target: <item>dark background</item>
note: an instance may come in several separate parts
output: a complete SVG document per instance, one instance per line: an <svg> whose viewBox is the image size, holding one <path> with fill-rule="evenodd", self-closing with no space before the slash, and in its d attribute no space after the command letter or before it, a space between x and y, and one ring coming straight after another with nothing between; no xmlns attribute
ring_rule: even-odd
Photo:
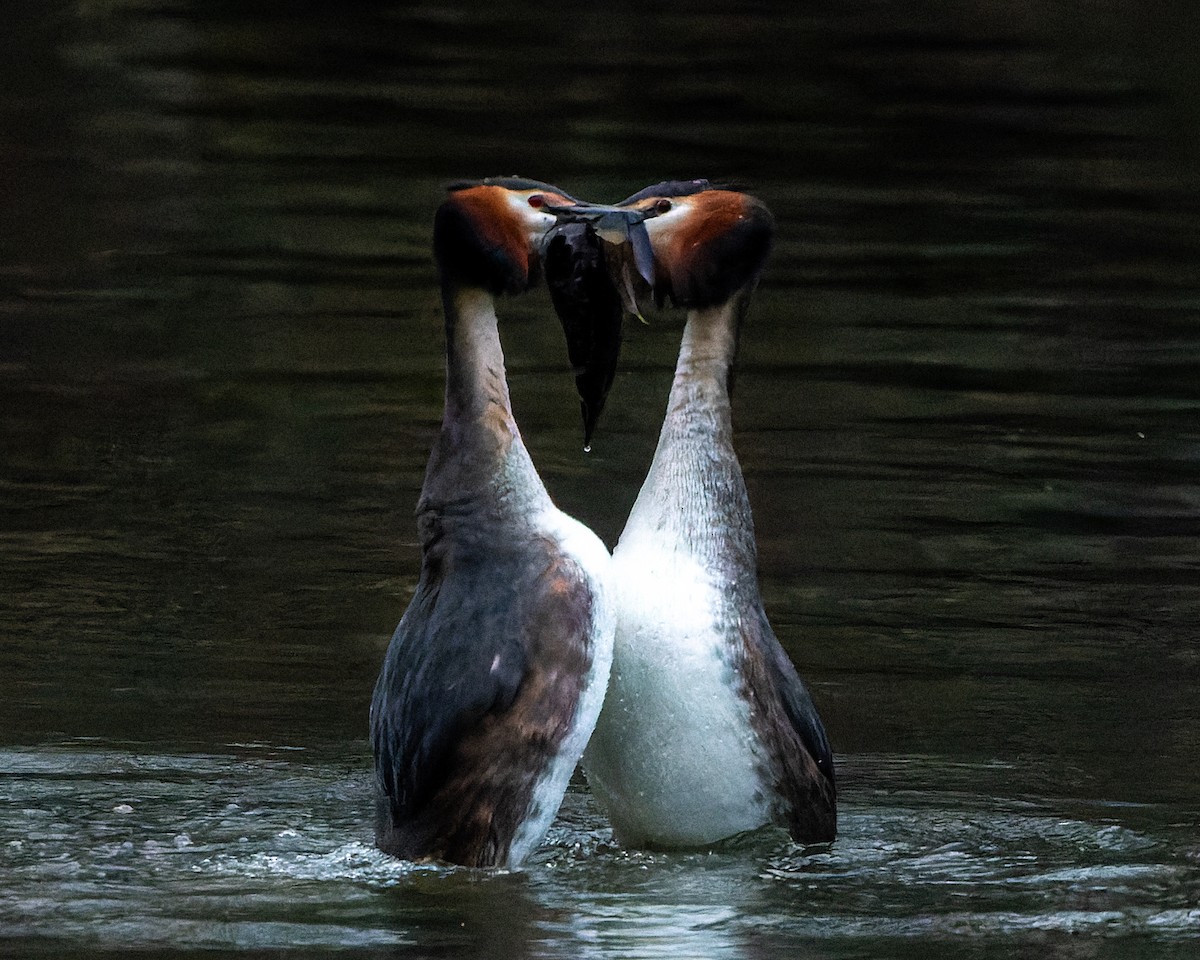
<svg viewBox="0 0 1200 960"><path fill-rule="evenodd" d="M736 178L766 201L778 220L778 241L745 332L735 405L737 441L755 509L764 595L776 630L812 688L842 766L845 803L906 789L1020 802L1129 804L1156 823L1195 823L1200 735L1196 625L1200 612L1199 72L1191 7L1099 2L446 5L21 0L6 4L0 63L0 743L36 754L88 739L162 752L219 751L247 741L329 752L366 771L366 706L384 646L415 584L418 560L412 511L442 402L441 319L428 243L432 215L447 180L518 172L605 201L666 177ZM557 502L614 543L653 452L683 318L666 312L628 325L623 364L591 456L584 456L562 338L542 292L500 306L516 416Z"/></svg>

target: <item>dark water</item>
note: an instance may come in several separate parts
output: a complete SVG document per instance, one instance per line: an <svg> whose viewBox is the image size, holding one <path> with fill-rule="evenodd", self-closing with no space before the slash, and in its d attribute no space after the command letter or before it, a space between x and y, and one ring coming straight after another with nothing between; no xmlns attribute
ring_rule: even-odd
<svg viewBox="0 0 1200 960"><path fill-rule="evenodd" d="M523 8L143 0L18 1L6 7L0 66L0 951L65 957L142 946L239 954L262 948L359 948L380 956L617 957L1186 957L1200 932L1200 646L1200 202L1200 75L1191 24L1158 8L1105 3L747 5L734 14L712 5ZM365 713L376 668L418 571L412 510L441 403L441 328L428 247L431 214L446 180L513 171L554 181L584 196L611 200L664 176L740 177L773 207L781 235L745 335L734 417L759 529L764 594L777 631L810 683L840 759L842 835L829 852L801 852L770 833L696 855L620 851L581 783L527 871L500 877L406 867L372 851ZM614 541L651 456L682 323L670 314L633 327L595 451L585 458L561 339L542 291L501 310L515 407L529 446L559 504Z"/></svg>

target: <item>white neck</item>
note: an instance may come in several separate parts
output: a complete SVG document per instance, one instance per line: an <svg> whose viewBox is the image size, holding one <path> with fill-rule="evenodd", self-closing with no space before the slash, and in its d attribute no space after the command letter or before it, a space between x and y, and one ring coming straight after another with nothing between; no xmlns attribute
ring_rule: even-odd
<svg viewBox="0 0 1200 960"><path fill-rule="evenodd" d="M735 354L738 307L734 302L689 313L666 414L652 465L621 538L622 547L644 536L669 541L673 547L733 576L754 575L756 556L749 502L741 470L733 447L731 409L728 380Z"/></svg>
<svg viewBox="0 0 1200 960"><path fill-rule="evenodd" d="M697 407L710 410L715 419L712 426L720 432L731 432L728 375L734 361L736 352L735 313L732 303L718 307L689 312L683 336L668 406L667 420L689 419Z"/></svg>

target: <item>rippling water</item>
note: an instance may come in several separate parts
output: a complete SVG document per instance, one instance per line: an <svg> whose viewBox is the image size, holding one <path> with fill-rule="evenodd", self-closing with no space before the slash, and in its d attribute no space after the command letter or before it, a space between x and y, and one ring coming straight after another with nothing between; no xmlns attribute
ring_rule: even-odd
<svg viewBox="0 0 1200 960"><path fill-rule="evenodd" d="M1200 923L1198 623L1200 616L1200 219L1195 59L1188 24L1119 3L751 5L736 16L707 5L497 11L435 5L13 0L0 50L0 848L0 951L70 956L137 946L233 953L274 947L357 948L382 955L539 957L1190 956ZM764 593L776 630L811 684L841 765L842 834L829 850L802 851L767 833L701 856L620 851L581 783L527 871L489 876L396 864L372 849L366 707L384 645L416 581L413 507L441 403L441 323L428 247L430 217L447 179L514 171L555 181L584 196L610 200L666 176L742 177L774 209L780 237L745 331L735 402L737 441L756 512ZM614 541L651 457L682 323L669 313L629 327L622 368L592 454L585 457L561 340L543 292L502 308L513 403L535 460L559 503Z"/></svg>
<svg viewBox="0 0 1200 960"><path fill-rule="evenodd" d="M1019 937L1049 946L1077 934L1136 934L1156 956L1194 936L1200 883L1192 825L1163 822L1155 809L1080 802L1061 805L994 795L1012 772L1008 764L970 765L927 759L856 755L845 763L848 792L841 837L826 852L800 851L777 834L736 841L705 854L650 854L619 850L582 786L574 787L545 845L523 873L489 875L402 864L373 849L364 799L370 792L361 749L313 758L307 750L241 743L214 754L151 754L126 746L81 742L50 749L6 751L0 758L7 811L1 835L11 892L0 905L6 937L53 952L100 947L423 947L433 953L498 956L790 956L876 948L898 956L943 947L948 956L972 955L986 940Z"/></svg>

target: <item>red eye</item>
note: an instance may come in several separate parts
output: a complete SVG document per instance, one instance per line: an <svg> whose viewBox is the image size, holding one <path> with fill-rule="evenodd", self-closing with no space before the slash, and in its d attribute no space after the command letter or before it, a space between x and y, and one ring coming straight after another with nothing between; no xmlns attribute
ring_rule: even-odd
<svg viewBox="0 0 1200 960"><path fill-rule="evenodd" d="M543 207L545 203L545 199L543 195L539 194L534 194L528 197L528 202L531 207L537 209Z"/></svg>
<svg viewBox="0 0 1200 960"><path fill-rule="evenodd" d="M664 198L658 200L655 204L655 209L657 213L662 214L672 210L672 204L670 200Z"/></svg>

